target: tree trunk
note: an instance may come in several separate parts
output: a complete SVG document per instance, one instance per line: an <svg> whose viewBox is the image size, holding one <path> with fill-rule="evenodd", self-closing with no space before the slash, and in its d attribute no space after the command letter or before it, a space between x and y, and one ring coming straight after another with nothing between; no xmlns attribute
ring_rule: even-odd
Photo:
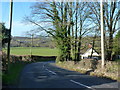
<svg viewBox="0 0 120 90"><path fill-rule="evenodd" d="M78 2L76 2L76 13L75 18L76 22L75 33L75 61L77 61L77 24L78 20L77 22L78 16Z"/></svg>

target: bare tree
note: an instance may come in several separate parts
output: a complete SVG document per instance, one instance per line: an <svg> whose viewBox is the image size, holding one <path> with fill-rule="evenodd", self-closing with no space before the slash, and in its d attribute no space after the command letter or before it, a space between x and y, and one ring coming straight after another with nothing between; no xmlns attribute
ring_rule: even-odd
<svg viewBox="0 0 120 90"><path fill-rule="evenodd" d="M26 20L31 23L34 24L39 27L43 30L48 33L54 38L57 43L57 45L60 50L60 56L59 56L61 61L70 60L73 58L70 58L74 56L76 57L72 59L76 60L76 61L80 60L80 52L81 42L82 36L89 32L91 29L90 24L91 23L87 22L89 13L88 11L89 11L87 7L88 7L87 3L77 2L39 2L41 3L36 3L32 8L32 17L27 17ZM42 22L47 23L48 26L46 27L44 24L44 28L42 24L41 26ZM50 26L48 24L49 22Z"/></svg>
<svg viewBox="0 0 120 90"><path fill-rule="evenodd" d="M117 29L117 23L120 16L120 10L118 8L118 2L104 2L104 12L103 10L104 16L104 26L105 28L104 33L106 37L106 40L108 36L108 41L110 42L107 42L107 40L105 41L106 45L105 45L107 56L106 54L106 59L111 60L112 60L113 43L113 36ZM92 12L91 16L89 17L92 18L93 21L95 25L97 25L100 31L100 10L99 12L100 8L100 4L98 2L96 3L90 3L89 6Z"/></svg>

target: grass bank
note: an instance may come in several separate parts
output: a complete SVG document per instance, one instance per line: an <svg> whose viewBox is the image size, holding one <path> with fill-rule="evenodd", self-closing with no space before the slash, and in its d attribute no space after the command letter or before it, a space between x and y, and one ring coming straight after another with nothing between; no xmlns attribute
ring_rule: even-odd
<svg viewBox="0 0 120 90"><path fill-rule="evenodd" d="M18 63L11 63L9 66L9 72L7 73L3 72L2 75L2 83L5 84L10 85L14 85L18 83L19 77L22 70L27 63L28 65L28 62L20 62Z"/></svg>
<svg viewBox="0 0 120 90"><path fill-rule="evenodd" d="M105 67L103 70L101 67L101 59L100 61L94 60L83 60L79 61L76 65L74 62L75 61L68 61L60 62L56 63L56 65L62 68L70 70L75 71L82 73L92 75L90 76L95 76L109 78L111 79L120 81L120 78L118 77L119 75L119 71L118 70L119 66L118 62L119 64L120 60L116 61L106 61L105 66Z"/></svg>

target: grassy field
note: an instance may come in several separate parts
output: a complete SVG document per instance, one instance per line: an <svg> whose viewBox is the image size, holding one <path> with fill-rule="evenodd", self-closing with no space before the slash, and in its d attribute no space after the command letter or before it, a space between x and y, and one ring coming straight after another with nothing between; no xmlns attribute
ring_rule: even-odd
<svg viewBox="0 0 120 90"><path fill-rule="evenodd" d="M45 48L37 47L32 47L31 51L32 49L32 55L45 56L57 56L58 54L58 49ZM30 47L12 47L11 50L11 55L30 55Z"/></svg>

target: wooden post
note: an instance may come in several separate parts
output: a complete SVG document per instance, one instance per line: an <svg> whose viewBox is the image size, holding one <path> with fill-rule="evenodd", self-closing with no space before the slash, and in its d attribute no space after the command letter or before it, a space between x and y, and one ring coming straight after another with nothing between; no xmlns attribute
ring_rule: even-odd
<svg viewBox="0 0 120 90"><path fill-rule="evenodd" d="M9 19L9 25L10 23L9 32L9 37L8 46L7 53L8 65L8 73L9 71L10 59L10 47L11 35L12 23L12 18L13 6L13 0L10 0L10 12L9 16L10 14Z"/></svg>

